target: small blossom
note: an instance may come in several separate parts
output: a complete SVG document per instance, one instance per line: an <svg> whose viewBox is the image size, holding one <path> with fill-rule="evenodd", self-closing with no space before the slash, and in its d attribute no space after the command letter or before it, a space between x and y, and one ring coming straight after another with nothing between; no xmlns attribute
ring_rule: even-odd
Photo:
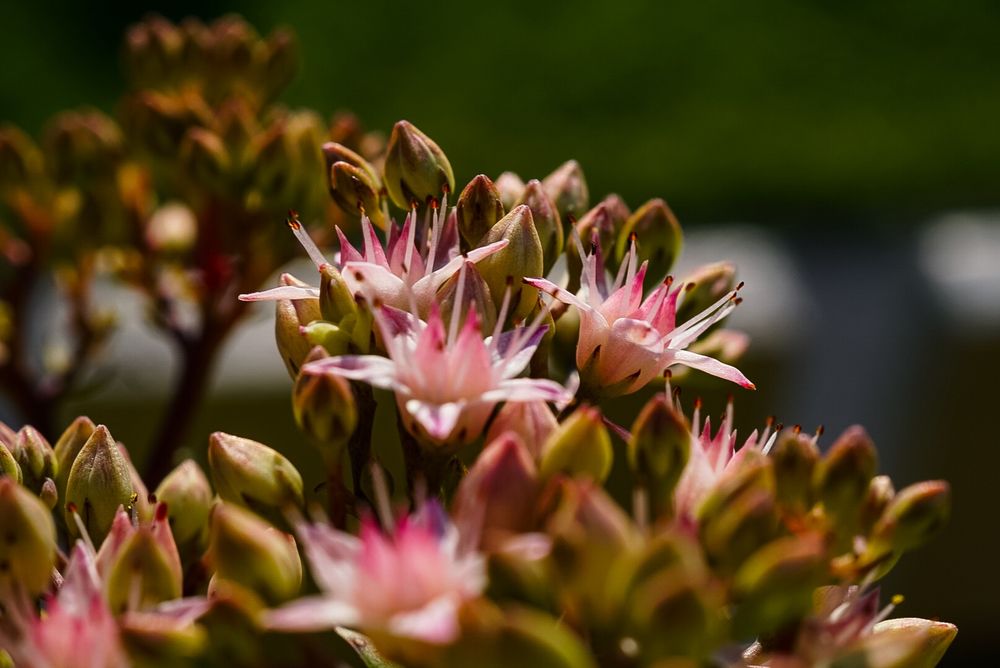
<svg viewBox="0 0 1000 668"><path fill-rule="evenodd" d="M648 264L644 261L640 267L634 241L613 285L609 286L605 273L600 244L595 238L592 252L583 258L581 296L575 295L544 278L524 279L528 283L580 311L580 331L576 354L576 359L584 387L594 394L607 397L635 392L673 365L680 364L732 381L748 389L754 389L754 385L737 369L716 359L686 350L708 328L728 315L738 305L737 288L686 322L676 323L677 304L685 286L672 287L672 278L668 278L643 300L643 283Z"/></svg>

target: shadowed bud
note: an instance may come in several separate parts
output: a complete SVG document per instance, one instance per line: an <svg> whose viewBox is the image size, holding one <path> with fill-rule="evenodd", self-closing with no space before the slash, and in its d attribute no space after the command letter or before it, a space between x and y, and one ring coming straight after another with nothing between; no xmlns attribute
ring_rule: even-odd
<svg viewBox="0 0 1000 668"><path fill-rule="evenodd" d="M831 664L832 668L846 668L850 666L862 666L866 668L935 668L957 635L957 627L948 623L916 618L897 618L876 623L871 633L859 640L852 649Z"/></svg>
<svg viewBox="0 0 1000 668"><path fill-rule="evenodd" d="M582 250L585 254L589 249L595 233L602 249L607 253L613 248L619 231L625 223L631 213L625 202L617 194L610 194L581 217L575 224L576 232L584 246ZM574 292L579 289L579 280L581 269L580 249L574 238L570 236L566 243L566 252L567 266L570 277L570 290Z"/></svg>
<svg viewBox="0 0 1000 668"><path fill-rule="evenodd" d="M399 121L394 126L387 147L383 173L385 186L393 202L401 209L408 210L415 204L422 205L430 201L439 201L445 192L454 192L455 185L453 171L445 154L435 142L407 121Z"/></svg>
<svg viewBox="0 0 1000 668"><path fill-rule="evenodd" d="M122 137L120 129L112 119L97 111L68 111L60 114L50 123L46 130L43 143L48 168L57 183L68 185L82 181L91 181L97 178L112 178L122 152Z"/></svg>
<svg viewBox="0 0 1000 668"><path fill-rule="evenodd" d="M147 614L129 614L118 620L123 642L129 655L137 665L163 666L180 665L191 665L204 651L210 638L204 626L191 622L170 620L165 622L162 616L155 613Z"/></svg>
<svg viewBox="0 0 1000 668"><path fill-rule="evenodd" d="M272 604L285 601L297 595L301 584L302 568L294 538L269 525L264 521L251 513L229 504L219 503L212 510L210 525L210 544L206 559L218 578L234 582L257 593Z"/></svg>
<svg viewBox="0 0 1000 668"><path fill-rule="evenodd" d="M301 328L322 318L319 299L299 299L295 300L277 300L275 307L275 337L277 348L291 378L296 378L304 360L312 347ZM281 274L280 284L287 286L307 287L307 285L290 274Z"/></svg>
<svg viewBox="0 0 1000 668"><path fill-rule="evenodd" d="M339 271L329 263L320 267L321 282L319 304L322 319L332 323L339 323L347 316L356 314L358 309L355 299Z"/></svg>
<svg viewBox="0 0 1000 668"><path fill-rule="evenodd" d="M880 475L872 478L862 510L862 533L870 533L875 524L883 514L885 510L894 497L896 492L891 479L886 475Z"/></svg>
<svg viewBox="0 0 1000 668"><path fill-rule="evenodd" d="M41 152L28 135L18 128L10 125L0 126L0 191L9 187L22 186L40 174L43 168L43 160Z"/></svg>
<svg viewBox="0 0 1000 668"><path fill-rule="evenodd" d="M26 426L19 431L10 451L21 468L22 484L33 492L37 494L46 478L55 478L58 471L58 464L54 450L45 438L34 427Z"/></svg>
<svg viewBox="0 0 1000 668"><path fill-rule="evenodd" d="M634 234L637 241L637 250L640 261L649 261L649 276L659 280L670 271L681 251L683 236L679 223L667 204L664 200L657 198L649 201L638 208L627 220L618 233L615 248L615 257L620 264L629 252L630 239Z"/></svg>
<svg viewBox="0 0 1000 668"><path fill-rule="evenodd" d="M522 196L525 188L525 182L514 172L506 171L499 175L494 184L499 194L501 202L505 211L509 211L514 208L515 204Z"/></svg>
<svg viewBox="0 0 1000 668"><path fill-rule="evenodd" d="M83 524L95 545L99 545L109 531L119 506L131 509L135 497L128 463L106 427L101 425L96 428L75 459L68 477L65 496L66 524L71 537L80 538L79 529L73 516L74 510L78 513Z"/></svg>
<svg viewBox="0 0 1000 668"><path fill-rule="evenodd" d="M846 429L816 466L813 477L813 490L826 511L835 518L835 524L839 534L847 535L856 530L860 519L860 510L865 498L871 480L877 470L877 455L874 444L864 429L858 425Z"/></svg>
<svg viewBox="0 0 1000 668"><path fill-rule="evenodd" d="M496 307L489 287L473 262L466 260L464 273L460 271L452 275L438 290L437 298L441 311L441 316L444 322L451 322L452 313L455 308L459 308L459 318L460 328L464 323L470 309L474 309L479 319L480 331L491 332L494 328L497 316ZM455 301L461 294L461 304L456 305ZM459 280L464 276L464 284L460 287Z"/></svg>
<svg viewBox="0 0 1000 668"><path fill-rule="evenodd" d="M543 477L547 478L559 473L589 477L598 482L603 482L610 472L613 461L613 451L610 437L599 409L589 406L581 406L562 422L546 441L542 449L540 461L540 472Z"/></svg>
<svg viewBox="0 0 1000 668"><path fill-rule="evenodd" d="M812 438L794 430L787 430L780 433L770 454L775 472L776 492L779 503L795 513L803 514L811 508L813 499L811 483L814 469L820 457L818 449Z"/></svg>
<svg viewBox="0 0 1000 668"><path fill-rule="evenodd" d="M535 305L537 298L537 289L522 283L522 278L541 276L543 271L543 257L541 245L530 210L525 204L515 208L492 227L486 236L484 243L493 243L505 239L509 242L507 246L479 262L478 268L489 287L495 306L500 309L509 280L512 290L510 306L511 318L515 320L526 316Z"/></svg>
<svg viewBox="0 0 1000 668"><path fill-rule="evenodd" d="M531 211L536 230L539 237L543 253L544 263L542 276L547 275L552 266L558 258L563 249L564 235L561 217L554 203L538 180L533 180L528 182L522 195L515 206L522 205L528 206Z"/></svg>
<svg viewBox="0 0 1000 668"><path fill-rule="evenodd" d="M639 644L643 659L667 659L650 665L671 667L675 665L668 657L689 656L700 656L707 653L721 620L717 611L719 603L710 597L706 588L693 581L683 569L670 568L645 581L633 595L629 611L640 634ZM688 668L699 664L693 661L688 664L683 659L677 664L678 668Z"/></svg>
<svg viewBox="0 0 1000 668"><path fill-rule="evenodd" d="M945 481L926 481L906 487L896 494L873 529L870 544L870 549L877 552L881 549L890 549L894 551L906 551L923 545L944 526L950 513L951 500L950 495L950 486Z"/></svg>
<svg viewBox="0 0 1000 668"><path fill-rule="evenodd" d="M183 462L167 475L155 491L156 498L166 505L170 524L174 538L179 545L194 543L202 544L206 537L208 520L213 494L208 480L201 468L194 460L188 459Z"/></svg>
<svg viewBox="0 0 1000 668"><path fill-rule="evenodd" d="M223 500L257 509L261 507L279 509L288 505L303 506L303 483L299 473L287 458L271 448L256 441L215 431L209 438L208 458L211 475L216 491Z"/></svg>
<svg viewBox="0 0 1000 668"><path fill-rule="evenodd" d="M653 518L671 514L673 492L688 461L691 445L691 429L687 418L674 407L671 399L662 394L657 394L645 405L632 427L628 448L629 463L633 474L649 495L650 508Z"/></svg>
<svg viewBox="0 0 1000 668"><path fill-rule="evenodd" d="M577 161L569 160L563 164L543 179L542 184L549 197L555 204L561 216L565 217L570 216L577 219L586 211L589 203L589 193L582 169Z"/></svg>
<svg viewBox="0 0 1000 668"><path fill-rule="evenodd" d="M54 523L50 512L40 500L10 477L0 477L0 515L3 525L3 538L0 542L0 586L5 591L10 591L15 584L22 586L32 595L38 595L48 587L56 559L56 539Z"/></svg>
<svg viewBox="0 0 1000 668"><path fill-rule="evenodd" d="M222 189L231 168L231 158L221 138L209 130L196 127L189 130L181 144L179 157L181 172L189 182L203 188Z"/></svg>
<svg viewBox="0 0 1000 668"><path fill-rule="evenodd" d="M58 501L59 496L56 484L51 478L45 478L38 495L40 499L50 510L54 510Z"/></svg>
<svg viewBox="0 0 1000 668"><path fill-rule="evenodd" d="M330 374L314 374L300 373L295 382L292 394L292 403L295 420L300 429L328 460L335 461L341 454L357 425L357 407L350 383L342 376ZM305 361L315 361L327 357L326 351L318 347L314 349Z"/></svg>
<svg viewBox="0 0 1000 668"><path fill-rule="evenodd" d="M106 575L106 582L108 602L113 612L121 613L131 609L144 609L165 601L179 598L181 594L181 578L180 563L173 545L173 555L157 538L152 527L140 526L125 541L120 548Z"/></svg>
<svg viewBox="0 0 1000 668"><path fill-rule="evenodd" d="M364 213L378 227L383 230L387 228L388 222L382 210L378 181L372 180L366 170L344 161L339 161L332 164L329 171L329 191L333 200L345 213L358 217Z"/></svg>
<svg viewBox="0 0 1000 668"><path fill-rule="evenodd" d="M720 262L701 266L685 277L680 284L688 287L682 292L681 300L677 307L677 323L685 322L702 312L732 290L735 285L735 266L727 262ZM640 236L639 240L641 252L642 239Z"/></svg>
<svg viewBox="0 0 1000 668"><path fill-rule="evenodd" d="M533 460L539 461L543 445L549 437L559 426L558 420L544 401L531 401L529 402L506 402L493 420L486 437L486 442L492 442L506 432L516 433L524 443Z"/></svg>
<svg viewBox="0 0 1000 668"><path fill-rule="evenodd" d="M18 483L22 483L22 473L19 465L5 444L0 441L0 477L9 477Z"/></svg>
<svg viewBox="0 0 1000 668"><path fill-rule="evenodd" d="M502 202L500 193L495 185L487 176L480 174L474 178L463 190L459 197L456 206L458 228L463 240L468 248L476 247L497 221L504 217L506 209Z"/></svg>
<svg viewBox="0 0 1000 668"><path fill-rule="evenodd" d="M264 50L262 73L262 83L268 99L272 99L282 92L294 79L300 67L300 59L298 43L293 31L286 29L278 28L267 39Z"/></svg>

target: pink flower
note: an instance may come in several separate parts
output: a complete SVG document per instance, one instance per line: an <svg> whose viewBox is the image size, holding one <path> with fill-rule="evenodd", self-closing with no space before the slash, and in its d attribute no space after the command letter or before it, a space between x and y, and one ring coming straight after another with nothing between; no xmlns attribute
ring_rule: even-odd
<svg viewBox="0 0 1000 668"><path fill-rule="evenodd" d="M427 242L422 253L416 241L417 223L416 211L408 214L401 230L394 222L390 229L387 247L383 246L367 216L362 217L363 253L354 248L338 228L340 247L338 266L348 287L353 294L361 294L371 303L380 303L411 312L419 317L427 317L438 289L468 261L475 263L505 247L509 242L502 240L470 251L463 256L458 253L458 237L453 213L447 217L443 212L447 207L446 202L442 209L434 211ZM241 301L254 301L310 299L319 297L319 289L310 287L282 286L270 290L240 295ZM300 223L293 218L288 221L291 229L318 268L329 264Z"/></svg>
<svg viewBox="0 0 1000 668"><path fill-rule="evenodd" d="M675 321L678 298L683 292L683 285L671 290L673 280L669 277L643 300L643 284L648 262L637 268L637 256L634 243L613 284L608 286L599 243L595 241L592 252L583 259L580 297L543 278L524 279L528 283L580 311L580 329L576 358L583 386L589 392L605 397L635 392L673 365L680 364L735 382L746 388L754 389L754 385L737 369L710 357L689 351L687 347L710 327L730 313L739 302L736 289L699 314L679 326Z"/></svg>
<svg viewBox="0 0 1000 668"><path fill-rule="evenodd" d="M566 388L552 380L517 377L529 362L545 331L537 323L502 334L498 332L505 318L509 299L505 299L493 337L483 340L476 310L471 308L459 332L459 310L454 308L447 333L436 303L432 303L427 323L389 307L382 307L377 314L388 358L371 355L333 357L309 363L302 368L304 373L338 375L393 391L406 428L424 443L456 447L472 441L480 435L495 405L500 402L546 401L559 402L569 401L573 396Z"/></svg>
<svg viewBox="0 0 1000 668"><path fill-rule="evenodd" d="M297 601L269 613L266 623L273 629L285 631L316 631L341 626L440 644L452 642L459 634L458 610L464 602L478 597L486 584L484 560L478 553L461 549L458 532L436 502L431 501L386 530L380 529L372 518L364 519L359 537L338 531L325 524L298 523L297 532L322 595Z"/></svg>

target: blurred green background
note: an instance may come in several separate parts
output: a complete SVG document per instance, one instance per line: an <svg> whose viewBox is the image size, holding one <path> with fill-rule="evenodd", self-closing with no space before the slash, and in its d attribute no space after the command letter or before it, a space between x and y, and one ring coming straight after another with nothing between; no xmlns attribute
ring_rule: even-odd
<svg viewBox="0 0 1000 668"><path fill-rule="evenodd" d="M801 332L790 344L765 345L749 358L746 369L762 390L738 397L738 419L745 430L771 411L789 423L828 425L827 445L851 421L865 422L882 450L882 467L902 484L942 476L954 484L954 519L942 539L902 563L887 588L909 596L899 615L941 616L960 625L959 637L944 666L985 665L996 662L995 566L997 438L991 422L1000 374L1000 317L987 317L978 324L953 316L944 284L975 293L980 314L1000 315L995 273L962 274L962 244L936 276L923 259L939 240L926 234L928 222L953 209L985 212L980 232L997 225L1000 194L1000 5L994 0L844 1L484 3L329 2L298 0L237 4L214 1L159 6L154 10L172 19L240 12L263 32L284 23L299 33L305 69L284 100L329 114L338 109L352 109L368 128L388 131L395 119L407 118L431 135L449 154L460 184L475 174L514 170L526 178L541 177L569 156L583 163L594 198L615 190L634 206L653 196L666 197L689 231L731 220L751 222L787 251L808 308L779 304L767 327ZM0 28L0 119L36 132L62 108L90 104L112 112L123 87L119 49L124 28L150 11L136 3L79 3L63 1L6 4ZM286 385L261 394L220 393L205 409L190 443L196 453L214 428L243 433L284 449L298 441L288 410ZM88 408L127 442L141 441L159 406L118 401ZM946 241L962 226L946 228Z"/></svg>

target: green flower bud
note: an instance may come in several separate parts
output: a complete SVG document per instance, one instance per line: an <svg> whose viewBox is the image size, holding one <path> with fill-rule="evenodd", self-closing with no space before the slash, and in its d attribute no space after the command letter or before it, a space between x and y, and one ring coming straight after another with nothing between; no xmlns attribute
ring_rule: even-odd
<svg viewBox="0 0 1000 668"><path fill-rule="evenodd" d="M875 524L882 515L894 497L896 492L891 479L886 475L880 475L872 478L862 510L862 527L863 533L870 533Z"/></svg>
<svg viewBox="0 0 1000 668"><path fill-rule="evenodd" d="M154 528L140 525L122 544L106 576L107 597L111 610L116 613L123 613L127 610L148 608L165 601L181 597L181 576L176 551L172 556L154 534Z"/></svg>
<svg viewBox="0 0 1000 668"><path fill-rule="evenodd" d="M58 465L55 453L48 442L34 427L26 426L19 431L10 451L21 468L22 484L33 492L37 494L40 490L45 478L53 478L57 475Z"/></svg>
<svg viewBox="0 0 1000 668"><path fill-rule="evenodd" d="M322 348L325 352L325 356L333 356L349 354L352 350L352 334L349 329L324 321L319 320L302 327L301 331L311 350L316 347ZM348 316L347 320L354 321L354 316Z"/></svg>
<svg viewBox="0 0 1000 668"><path fill-rule="evenodd" d="M366 214L375 225L383 230L387 228L388 222L383 212L380 200L379 187L377 182L370 179L366 171L356 166L342 161L331 164L329 174L329 191L333 200L344 212L357 217L362 213Z"/></svg>
<svg viewBox="0 0 1000 668"><path fill-rule="evenodd" d="M283 602L292 598L299 592L302 576L302 568L294 538L278 530L251 513L230 504L220 502L212 511L210 525L210 543L207 558L217 577L234 582L255 592L272 604Z"/></svg>
<svg viewBox="0 0 1000 668"><path fill-rule="evenodd" d="M863 650L864 666L874 668L933 668L938 664L957 635L957 627L948 623L916 618L897 618L876 623L870 635L864 638L858 643ZM845 668L850 665L859 665L845 658L832 663L830 668Z"/></svg>
<svg viewBox="0 0 1000 668"><path fill-rule="evenodd" d="M178 155L178 147L185 141L189 129L211 127L213 112L201 98L188 96L180 97L149 91L145 91L126 101L125 120L133 143L148 152L153 158L161 160L171 160ZM213 162L212 154L208 154L208 163ZM205 147L214 150L215 146Z"/></svg>
<svg viewBox="0 0 1000 668"><path fill-rule="evenodd" d="M598 482L603 482L610 473L613 461L613 450L609 434L603 422L603 418L598 408L589 406L581 406L562 422L559 426L548 438L542 448L539 469L542 477L547 478L560 473L590 477Z"/></svg>
<svg viewBox="0 0 1000 668"><path fill-rule="evenodd" d="M300 373L295 383L292 394L292 403L295 420L300 429L321 452L327 458L335 461L340 457L357 424L357 409L354 395L350 383L340 375ZM306 360L313 361L327 357L326 351L321 348L315 348Z"/></svg>
<svg viewBox="0 0 1000 668"><path fill-rule="evenodd" d="M646 581L633 595L629 610L634 626L638 632L638 644L644 660L680 656L699 657L708 653L721 622L718 612L718 602L712 600L705 589L692 580L683 569L669 569Z"/></svg>
<svg viewBox="0 0 1000 668"><path fill-rule="evenodd" d="M554 203L538 180L533 180L528 182L521 197L515 205L525 205L529 207L542 248L544 261L543 275L547 274L563 250L564 234L560 214Z"/></svg>
<svg viewBox="0 0 1000 668"><path fill-rule="evenodd" d="M499 194L501 203L506 212L514 208L515 204L521 197L525 188L525 183L518 175L510 171L506 171L499 175L494 184Z"/></svg>
<svg viewBox="0 0 1000 668"><path fill-rule="evenodd" d="M826 512L832 516L834 525L842 539L852 535L859 528L860 513L870 482L877 469L877 454L873 442L862 427L856 426L847 429L837 440L822 460L816 465L813 477L813 489Z"/></svg>
<svg viewBox="0 0 1000 668"><path fill-rule="evenodd" d="M208 460L213 483L218 494L225 501L253 508L279 509L287 505L303 507L303 483L299 473L287 458L266 445L244 438L215 431L209 438Z"/></svg>
<svg viewBox="0 0 1000 668"><path fill-rule="evenodd" d="M326 142L321 146L328 172L337 162L343 162L362 171L365 178L374 186L376 191L382 191L382 183L378 172L373 165L358 153L337 142ZM352 204L351 212L357 207Z"/></svg>
<svg viewBox="0 0 1000 668"><path fill-rule="evenodd" d="M219 136L204 128L194 127L187 132L181 145L179 158L181 172L189 182L199 188L209 188L213 190L220 190L224 188L225 182L231 170L231 158L225 145Z"/></svg>
<svg viewBox="0 0 1000 668"><path fill-rule="evenodd" d="M720 299L735 287L735 266L727 262L720 262L703 265L684 278L681 284L686 286L677 309L677 323L684 322L697 315Z"/></svg>
<svg viewBox="0 0 1000 668"><path fill-rule="evenodd" d="M781 432L770 454L774 466L777 498L781 505L797 514L804 514L811 508L813 501L811 483L814 469L820 457L818 448L812 438L794 430Z"/></svg>
<svg viewBox="0 0 1000 668"><path fill-rule="evenodd" d="M46 478L42 485L38 496L40 499L50 510L54 510L58 501L59 496L56 484L51 478Z"/></svg>
<svg viewBox="0 0 1000 668"><path fill-rule="evenodd" d="M155 495L158 500L166 505L171 528L174 538L179 545L186 545L190 543L202 544L207 536L208 517L212 502L213 493L208 480L201 468L194 460L188 459L176 467L156 488Z"/></svg>
<svg viewBox="0 0 1000 668"><path fill-rule="evenodd" d="M494 329L497 317L497 312L490 289L474 263L466 260L464 272L458 271L440 287L437 293L437 299L441 309L441 315L444 322L449 323L454 309L458 308L460 326L464 324L470 310L475 310L479 319L480 331L490 333ZM464 275L464 283L460 285L459 281ZM460 296L461 304L455 304Z"/></svg>
<svg viewBox="0 0 1000 668"><path fill-rule="evenodd" d="M569 160L563 164L543 179L542 184L549 197L555 204L561 216L579 219L587 209L589 202L589 194L587 184L582 169L577 161Z"/></svg>
<svg viewBox="0 0 1000 668"><path fill-rule="evenodd" d="M658 280L667 275L680 253L683 241L683 235L678 221L664 200L657 198L649 201L638 208L627 220L618 233L615 249L615 256L618 263L622 262L629 252L630 240L634 234L637 242L637 251L640 261L649 261L649 276Z"/></svg>
<svg viewBox="0 0 1000 668"><path fill-rule="evenodd" d="M57 184L71 185L79 182L113 178L123 149L123 142L121 131L112 119L97 111L60 113L47 128L44 139L44 148L48 167Z"/></svg>
<svg viewBox="0 0 1000 668"><path fill-rule="evenodd" d="M153 519L155 507L155 500L151 500L148 489L131 460L129 453L124 444L119 442L117 445L119 451L126 462L133 491L134 502L133 507L136 516L139 521L147 522Z"/></svg>
<svg viewBox="0 0 1000 668"><path fill-rule="evenodd" d="M487 176L479 174L461 192L456 205L456 211L458 228L467 249L476 247L489 231L505 214L506 209L502 202L500 193L495 185Z"/></svg>
<svg viewBox="0 0 1000 668"><path fill-rule="evenodd" d="M0 126L0 191L13 187L23 186L31 181L41 174L43 170L43 158L41 152L28 135L18 128L10 125Z"/></svg>
<svg viewBox="0 0 1000 668"><path fill-rule="evenodd" d="M647 403L632 426L631 437L628 443L628 458L633 474L648 495L652 518L668 516L672 513L672 503L673 491L689 459L692 438L690 425L686 417L675 408L671 399L659 393Z"/></svg>
<svg viewBox="0 0 1000 668"><path fill-rule="evenodd" d="M357 314L358 308L355 299L340 273L333 265L326 264L320 268L321 280L319 304L322 319L332 323L340 323L346 316Z"/></svg>
<svg viewBox="0 0 1000 668"><path fill-rule="evenodd" d="M294 32L287 29L279 28L270 35L265 43L262 73L262 86L266 93L264 97L268 100L276 98L294 79L300 69L300 58L298 45Z"/></svg>
<svg viewBox="0 0 1000 668"><path fill-rule="evenodd" d="M291 378L295 378L312 346L303 332L302 327L322 318L319 299L300 299L296 300L280 300L275 303L275 338L278 351ZM307 284L286 273L280 277L280 285L306 287Z"/></svg>
<svg viewBox="0 0 1000 668"><path fill-rule="evenodd" d="M47 589L54 568L57 550L55 528L51 513L39 499L9 476L2 476L0 480L0 522L3 538L0 542L0 586L7 592L14 584L19 585L33 595L38 595Z"/></svg>
<svg viewBox="0 0 1000 668"><path fill-rule="evenodd" d="M455 184L452 168L445 154L435 142L407 121L398 121L393 129L387 147L383 173L385 186L393 202L401 209L409 209L416 205L439 200L444 193L454 192Z"/></svg>
<svg viewBox="0 0 1000 668"><path fill-rule="evenodd" d="M543 275L543 252L530 209L525 204L515 208L492 227L483 242L492 243L505 239L509 242L507 246L480 261L478 265L479 270L488 285L496 307L500 309L509 282L512 291L510 306L511 318L516 320L525 317L536 304L538 290L521 282L524 277L537 277Z"/></svg>
<svg viewBox="0 0 1000 668"><path fill-rule="evenodd" d="M278 118L266 132L260 135L262 140L257 147L254 178L256 189L264 203L270 208L279 210L297 207L308 209L319 202L323 179L318 177L325 164L321 149L323 131L320 119L312 112L299 112Z"/></svg>
<svg viewBox="0 0 1000 668"><path fill-rule="evenodd" d="M4 443L0 441L0 477L9 477L18 483L22 483L22 474L20 466Z"/></svg>
<svg viewBox="0 0 1000 668"><path fill-rule="evenodd" d="M950 513L951 500L950 495L950 487L946 481L926 481L906 487L897 494L888 505L873 529L869 545L869 553L876 553L890 549L897 552L907 551L923 545L944 526Z"/></svg>
<svg viewBox="0 0 1000 668"><path fill-rule="evenodd" d="M209 638L208 633L203 625L192 623L181 624L177 623L164 624L161 616L156 614L133 614L124 615L119 621L119 628L129 657L135 661L136 665L153 666L190 665L206 648Z"/></svg>
<svg viewBox="0 0 1000 668"><path fill-rule="evenodd" d="M565 248L570 282L569 289L573 292L578 291L580 274L582 268L580 254L582 249L584 255L588 252L595 233L606 258L614 247L618 233L631 213L625 202L617 194L610 194L594 207L585 213L574 225L580 240L584 245L583 249L578 248L574 238L568 239Z"/></svg>
<svg viewBox="0 0 1000 668"><path fill-rule="evenodd" d="M152 17L130 27L127 32L125 43L127 58L128 71L133 83L136 87L149 87L161 85L178 64L184 45L183 36L172 23L160 17Z"/></svg>
<svg viewBox="0 0 1000 668"><path fill-rule="evenodd" d="M95 545L99 545L109 531L119 506L130 509L136 497L134 492L128 463L106 427L100 424L88 439L73 462L67 481L65 499L65 513L67 528L72 538L80 538L79 529L73 515L78 513L84 527Z"/></svg>

